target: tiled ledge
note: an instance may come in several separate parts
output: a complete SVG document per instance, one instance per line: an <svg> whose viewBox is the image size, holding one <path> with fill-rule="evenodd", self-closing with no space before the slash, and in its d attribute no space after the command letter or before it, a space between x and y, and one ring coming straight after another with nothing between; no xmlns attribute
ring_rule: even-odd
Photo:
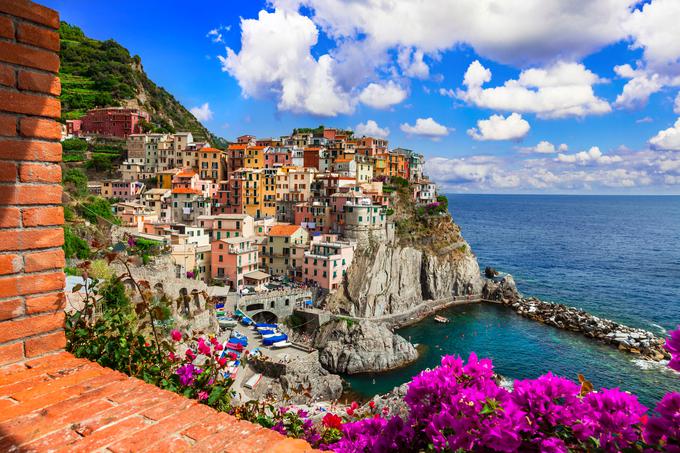
<svg viewBox="0 0 680 453"><path fill-rule="evenodd" d="M67 353L60 353L22 364L0 369L0 451L54 451L58 452L101 451L122 452L160 451L295 452L312 451L305 441L287 438L275 432L216 411L206 406L83 359L79 359Z"/></svg>

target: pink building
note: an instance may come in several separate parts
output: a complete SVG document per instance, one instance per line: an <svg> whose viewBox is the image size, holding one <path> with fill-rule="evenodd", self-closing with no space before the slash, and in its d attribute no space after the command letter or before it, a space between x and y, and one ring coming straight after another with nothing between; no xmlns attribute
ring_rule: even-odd
<svg viewBox="0 0 680 453"><path fill-rule="evenodd" d="M254 276L258 269L258 249L253 238L235 237L233 238L216 240L211 243L211 275L213 279L224 281L232 290L241 290L245 285L249 274Z"/></svg>
<svg viewBox="0 0 680 453"><path fill-rule="evenodd" d="M314 282L320 287L327 290L336 290L341 286L345 275L352 261L355 247L354 243L338 240L338 235L322 235L314 238L312 242L310 250L304 253L304 258L302 266L302 278L306 281Z"/></svg>
<svg viewBox="0 0 680 453"><path fill-rule="evenodd" d="M306 228L309 233L327 233L331 232L332 222L331 207L317 202L313 203L306 202L295 205L294 216L294 224Z"/></svg>
<svg viewBox="0 0 680 453"><path fill-rule="evenodd" d="M265 149L265 168L275 168L285 166L290 166L292 162L291 157L290 151L285 148L272 148Z"/></svg>
<svg viewBox="0 0 680 453"><path fill-rule="evenodd" d="M140 122L142 120L149 121L149 115L145 112L135 109L131 109L119 107L90 109L82 119L81 130L82 134L94 134L104 136L111 136L125 138L129 135L142 132Z"/></svg>

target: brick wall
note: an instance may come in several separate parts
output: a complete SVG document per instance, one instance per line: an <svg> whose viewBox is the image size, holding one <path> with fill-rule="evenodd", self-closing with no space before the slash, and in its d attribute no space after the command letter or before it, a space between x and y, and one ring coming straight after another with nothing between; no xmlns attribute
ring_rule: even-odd
<svg viewBox="0 0 680 453"><path fill-rule="evenodd" d="M59 67L59 18L56 12L27 0L0 0L0 366L51 353L63 349L65 342L63 327L64 316L63 231L61 227L63 220L61 180L60 118L60 84L57 74Z"/></svg>

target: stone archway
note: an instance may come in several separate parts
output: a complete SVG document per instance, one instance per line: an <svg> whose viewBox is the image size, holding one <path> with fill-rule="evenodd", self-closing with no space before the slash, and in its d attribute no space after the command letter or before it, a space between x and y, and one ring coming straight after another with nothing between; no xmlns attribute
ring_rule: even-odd
<svg viewBox="0 0 680 453"><path fill-rule="evenodd" d="M278 322L278 316L272 312L266 311L260 311L252 316L253 321L258 322L266 323L270 323L274 324Z"/></svg>

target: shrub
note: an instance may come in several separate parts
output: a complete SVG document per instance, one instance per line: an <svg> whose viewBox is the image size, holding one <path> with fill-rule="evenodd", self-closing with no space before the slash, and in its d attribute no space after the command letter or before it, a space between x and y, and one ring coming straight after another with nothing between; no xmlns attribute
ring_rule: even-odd
<svg viewBox="0 0 680 453"><path fill-rule="evenodd" d="M83 152L87 150L88 146L87 142L85 140L77 138L71 138L62 141L62 149L64 152L77 151Z"/></svg>
<svg viewBox="0 0 680 453"><path fill-rule="evenodd" d="M70 192L78 196L85 196L88 192L87 184L88 180L86 175L81 169L75 168L71 168L65 170L62 176L62 183L66 188L70 189Z"/></svg>
<svg viewBox="0 0 680 453"><path fill-rule="evenodd" d="M90 247L85 240L73 233L72 229L68 226L64 226L64 244L62 247L66 258L71 258L86 259L90 257L91 253Z"/></svg>

